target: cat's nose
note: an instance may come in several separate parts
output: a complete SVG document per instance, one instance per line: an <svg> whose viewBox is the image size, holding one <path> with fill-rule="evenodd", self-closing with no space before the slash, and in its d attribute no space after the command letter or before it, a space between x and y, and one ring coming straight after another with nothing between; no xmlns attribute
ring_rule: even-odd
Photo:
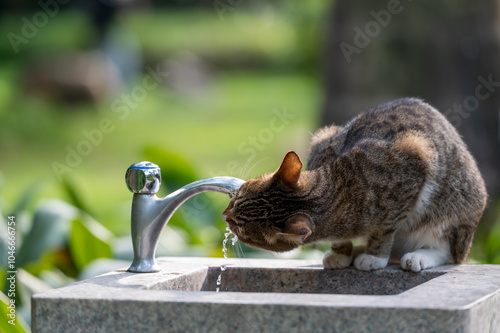
<svg viewBox="0 0 500 333"><path fill-rule="evenodd" d="M222 216L223 221L227 223L229 219L229 221L234 220L234 216L231 215L231 211L234 205L233 200L231 200L227 208L223 211Z"/></svg>
<svg viewBox="0 0 500 333"><path fill-rule="evenodd" d="M231 208L227 208L222 214L222 218L224 222L228 223L229 222L233 222L234 220L234 216L231 214L230 209Z"/></svg>

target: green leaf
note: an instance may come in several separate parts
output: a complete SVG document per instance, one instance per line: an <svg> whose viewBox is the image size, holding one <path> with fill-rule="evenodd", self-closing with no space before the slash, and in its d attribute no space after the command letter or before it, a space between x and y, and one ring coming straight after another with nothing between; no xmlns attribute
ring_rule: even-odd
<svg viewBox="0 0 500 333"><path fill-rule="evenodd" d="M172 152L154 147L147 147L144 151L144 155L145 159L158 165L161 169L163 189L168 188L169 191L173 191L198 179L195 171L191 164L183 157Z"/></svg>
<svg viewBox="0 0 500 333"><path fill-rule="evenodd" d="M64 177L62 183L63 187L68 196L70 200L71 204L83 211L88 213L92 215L92 213L82 199L79 194L79 192L73 182L72 182L66 177Z"/></svg>
<svg viewBox="0 0 500 333"><path fill-rule="evenodd" d="M98 258L110 258L112 254L111 246L110 244L113 239L113 235L105 228L96 221L88 217L84 218L79 218L72 221L72 227L69 246L75 265L79 271L94 260Z"/></svg>
<svg viewBox="0 0 500 333"><path fill-rule="evenodd" d="M498 219L491 230L485 245L485 249L486 259L488 263L496 264L500 264L500 219Z"/></svg>
<svg viewBox="0 0 500 333"><path fill-rule="evenodd" d="M19 250L16 263L19 268L33 261L37 261L48 252L64 246L67 242L68 234L71 226L70 223L80 213L76 208L61 201L57 200L44 201L35 214L32 227L29 233L25 237Z"/></svg>
<svg viewBox="0 0 500 333"><path fill-rule="evenodd" d="M18 333L22 333L31 332L31 331L27 323L19 315L17 307L15 317L13 324L8 323L13 319L8 306L11 306L10 299L4 294L0 292L0 331L3 332Z"/></svg>
<svg viewBox="0 0 500 333"><path fill-rule="evenodd" d="M84 268L80 273L78 277L79 280L89 279L89 278L110 272L110 271L121 270L126 270L130 265L132 261L126 260L120 260L104 258L100 258L95 260Z"/></svg>
<svg viewBox="0 0 500 333"><path fill-rule="evenodd" d="M17 215L21 212L25 210L26 210L27 206L31 203L37 194L41 189L45 182L45 179L40 179L27 187L23 192L20 197L16 204L10 213L10 214Z"/></svg>
<svg viewBox="0 0 500 333"><path fill-rule="evenodd" d="M179 188L197 180L198 178L192 164L188 162L186 158L171 151L162 149L155 147L146 147L144 150L144 155L145 159L158 165L161 169L162 185L158 196L163 196L178 189ZM182 210L187 208L187 202L172 216L168 224L170 226L176 226L186 231L189 235L191 244L196 238L196 232L194 226L189 227Z"/></svg>
<svg viewBox="0 0 500 333"><path fill-rule="evenodd" d="M4 220L0 209L0 267L3 266L7 266L8 250L8 229L7 222Z"/></svg>
<svg viewBox="0 0 500 333"><path fill-rule="evenodd" d="M44 283L53 288L59 288L70 284L76 281L72 278L66 275L60 270L57 268L53 268L50 270L44 270L39 273L39 279Z"/></svg>

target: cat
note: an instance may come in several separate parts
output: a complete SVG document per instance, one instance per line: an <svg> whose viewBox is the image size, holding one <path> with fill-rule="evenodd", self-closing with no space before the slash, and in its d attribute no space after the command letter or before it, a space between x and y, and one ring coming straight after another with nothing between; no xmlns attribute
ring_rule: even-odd
<svg viewBox="0 0 500 333"><path fill-rule="evenodd" d="M385 268L390 259L399 260L404 270L417 272L424 269L448 263L464 264L468 256L476 228L486 206L487 196L484 182L475 161L457 132L441 113L421 100L414 98L403 98L373 107L354 118L343 127L334 125L322 128L315 133L310 144L310 154L306 170L302 171L303 164L295 152L289 151L277 171L245 182L234 195L223 214L223 219L242 242L248 245L276 252L288 251L304 244L321 241L331 242L331 250L323 256L323 266L328 269L343 268L353 264L359 270L373 270ZM366 239L366 245L356 257L352 242L356 238Z"/></svg>

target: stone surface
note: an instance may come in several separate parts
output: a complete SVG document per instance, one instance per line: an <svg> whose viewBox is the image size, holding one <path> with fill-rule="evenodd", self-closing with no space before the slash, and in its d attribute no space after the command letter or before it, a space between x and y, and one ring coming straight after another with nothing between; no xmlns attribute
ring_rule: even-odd
<svg viewBox="0 0 500 333"><path fill-rule="evenodd" d="M416 274L402 271L397 265L373 272L363 272L350 268L339 270L323 270L318 261L197 258L158 258L162 271L158 273L129 273L124 270L113 272L33 296L32 304L32 323L34 332L223 332L237 330L243 332L421 332L500 332L500 265L474 265L442 266ZM221 293L213 292L221 264L227 264L227 270L222 273Z"/></svg>

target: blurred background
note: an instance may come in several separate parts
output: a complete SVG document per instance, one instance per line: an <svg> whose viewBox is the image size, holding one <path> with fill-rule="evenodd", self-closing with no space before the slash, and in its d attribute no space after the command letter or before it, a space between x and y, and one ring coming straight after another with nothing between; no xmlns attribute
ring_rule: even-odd
<svg viewBox="0 0 500 333"><path fill-rule="evenodd" d="M462 1L422 2L389 0L338 1L262 0L156 0L5 0L0 3L0 155L0 267L7 267L9 216L16 221L16 245L18 332L29 331L30 295L131 264L130 213L132 195L123 183L127 166L146 159L162 167L162 196L194 180L215 176L232 176L247 179L276 170L286 152L294 149L306 162L308 141L317 127L334 122L341 125L369 106L408 95L422 98L439 109L455 125L472 151L487 182L490 200L476 237L470 261L500 264L500 143L499 102L500 76L498 0L486 0L478 3ZM227 196L212 193L196 196L181 207L162 234L157 255L178 256L221 256L225 227L220 216L228 201ZM320 258L329 245L318 244L280 255L289 258ZM274 257L278 255L238 245L229 247L229 257ZM0 270L1 302L8 302L5 269Z"/></svg>

